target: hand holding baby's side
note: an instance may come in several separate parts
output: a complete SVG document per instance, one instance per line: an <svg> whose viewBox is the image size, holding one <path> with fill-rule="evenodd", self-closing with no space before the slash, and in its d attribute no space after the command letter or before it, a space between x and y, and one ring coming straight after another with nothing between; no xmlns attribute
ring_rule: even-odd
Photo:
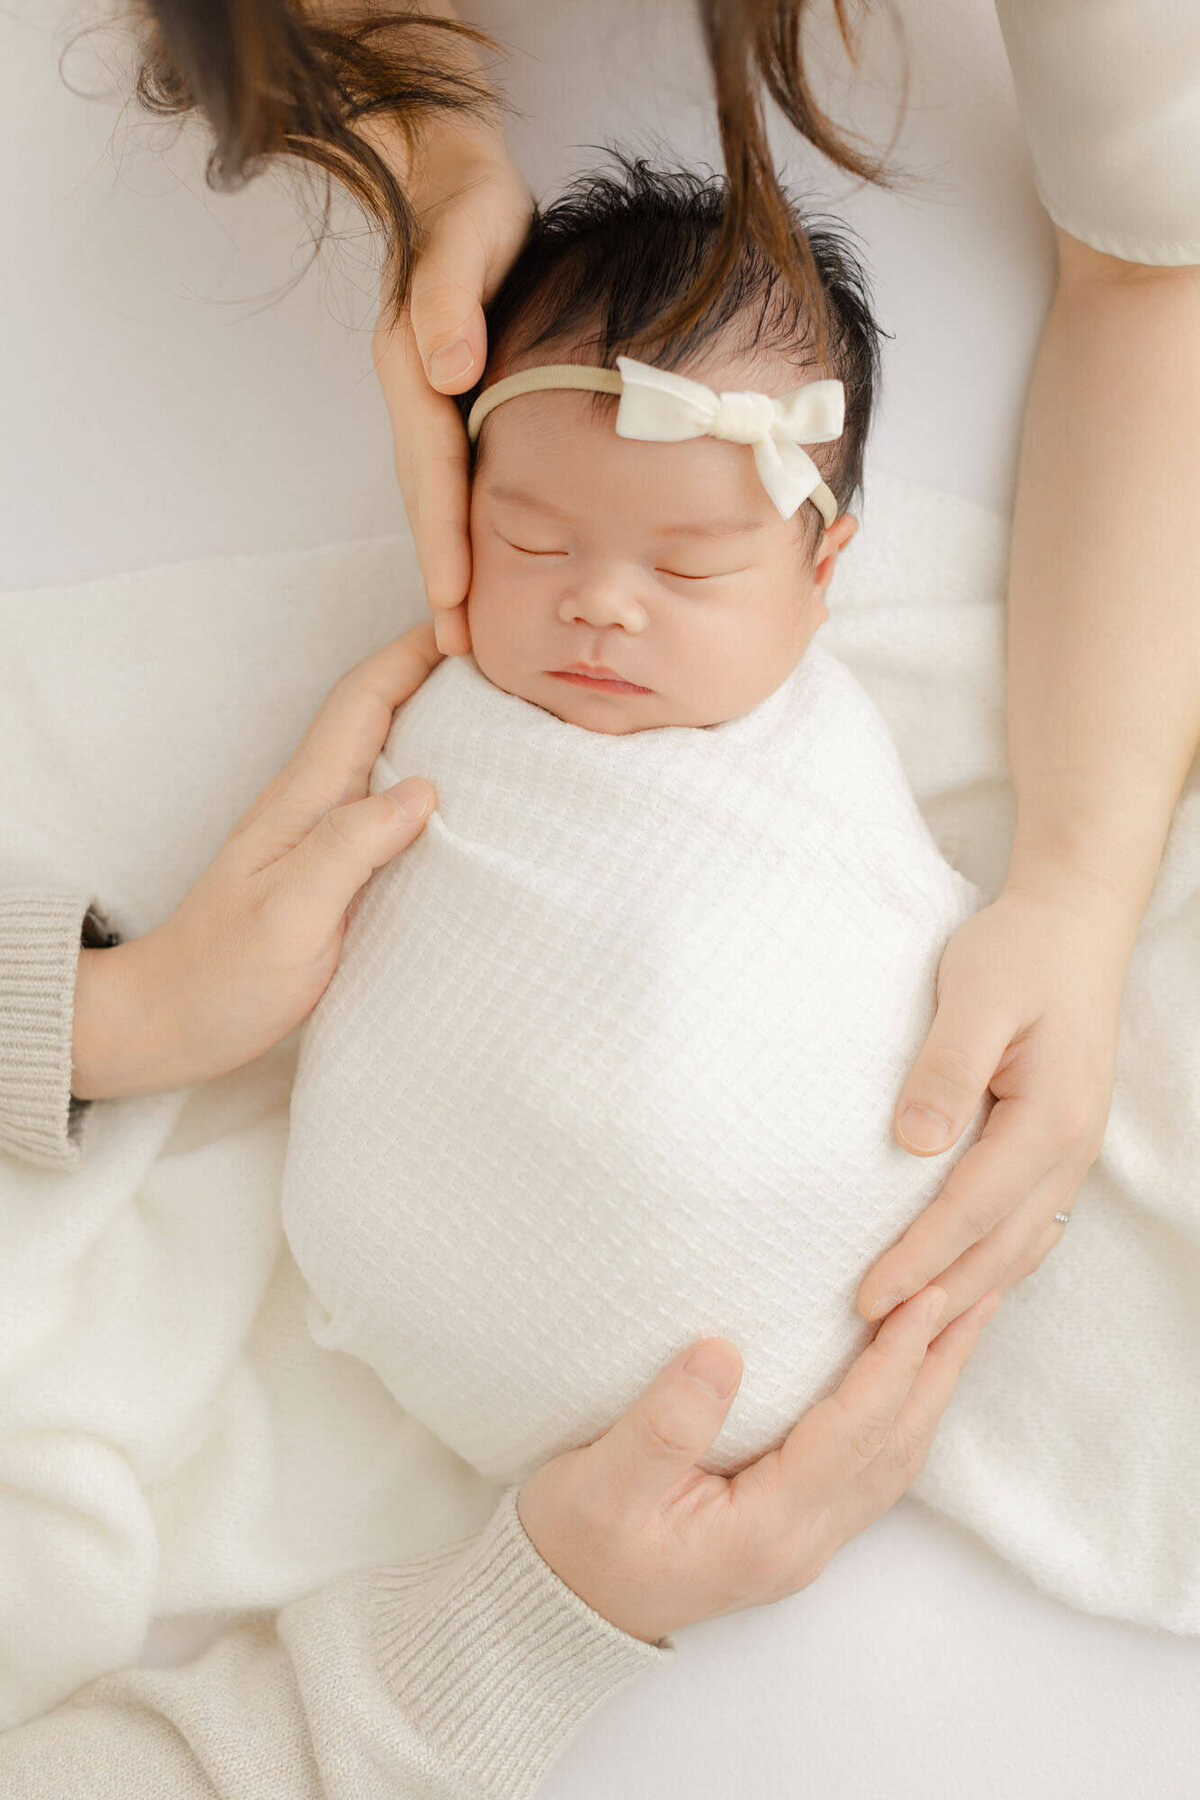
<svg viewBox="0 0 1200 1800"><path fill-rule="evenodd" d="M508 153L499 123L456 119L427 134L420 154L406 173L409 195L421 222L422 240L407 302L397 322L383 315L373 336L373 358L392 424L395 465L435 621L439 648L446 654L463 655L471 644L464 601L470 584L468 442L462 417L452 397L477 383L487 358L487 330L482 305L492 298L526 238L533 207L533 194Z"/></svg>
<svg viewBox="0 0 1200 1800"><path fill-rule="evenodd" d="M1003 1293L1036 1269L1067 1228L1054 1214L1069 1211L1102 1144L1114 1082L1122 986L1137 922L1120 894L1030 862L1027 858L994 901L967 920L947 943L937 975L937 1016L897 1104L897 1136L915 1154L933 1154L959 1139L988 1088L996 1098L982 1134L955 1165L937 1197L864 1277L857 1302L864 1318L876 1317L935 1278L949 1295L947 1318L952 1320L990 1287ZM910 1103L922 1109L915 1121L902 1118Z"/></svg>
<svg viewBox="0 0 1200 1800"><path fill-rule="evenodd" d="M418 836L436 801L431 785L415 776L368 798L369 774L389 732L394 712L441 660L428 622L383 646L337 681L287 766L273 779L234 826L218 855L165 922L147 935L113 947L81 951L76 982L72 1092L79 1098L98 1098L183 1087L235 1069L267 1050L310 1014L337 967L349 906L369 876Z"/></svg>
<svg viewBox="0 0 1200 1800"><path fill-rule="evenodd" d="M778 1600L810 1584L842 1545L889 1509L916 1477L963 1368L1000 1299L992 1291L933 1338L945 1310L946 1292L929 1287L889 1316L833 1394L808 1409L779 1447L727 1478L698 1467L720 1430L741 1380L740 1355L726 1339L706 1339L672 1360L605 1435L550 1460L527 1480L518 1496L518 1517L543 1560L597 1612L631 1635L652 1643L690 1623Z"/></svg>

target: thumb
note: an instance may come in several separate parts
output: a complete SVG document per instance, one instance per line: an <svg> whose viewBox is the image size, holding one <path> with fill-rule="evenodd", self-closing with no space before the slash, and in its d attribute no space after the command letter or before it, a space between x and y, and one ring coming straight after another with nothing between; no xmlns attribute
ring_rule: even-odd
<svg viewBox="0 0 1200 1800"><path fill-rule="evenodd" d="M306 906L332 928L344 915L352 899L374 871L408 846L420 833L436 803L436 792L428 781L411 776L391 788L329 810L281 863L290 887L301 896Z"/></svg>
<svg viewBox="0 0 1200 1800"><path fill-rule="evenodd" d="M487 251L469 214L463 208L448 208L430 234L413 272L409 302L411 327L430 385L446 393L461 393L478 379L486 361L487 337L482 299L488 274Z"/></svg>
<svg viewBox="0 0 1200 1800"><path fill-rule="evenodd" d="M896 1110L896 1135L903 1147L917 1154L936 1154L954 1143L971 1120L1013 1036L1012 1020L993 1009L981 1015L977 994L973 1004L946 989L939 1004L932 1027L902 1089Z"/></svg>
<svg viewBox="0 0 1200 1800"><path fill-rule="evenodd" d="M666 1366L608 1431L587 1448L590 1461L603 1467L603 1484L608 1491L615 1488L630 1508L645 1510L656 1504L711 1446L725 1420L744 1371L738 1349L724 1338L704 1339Z"/></svg>

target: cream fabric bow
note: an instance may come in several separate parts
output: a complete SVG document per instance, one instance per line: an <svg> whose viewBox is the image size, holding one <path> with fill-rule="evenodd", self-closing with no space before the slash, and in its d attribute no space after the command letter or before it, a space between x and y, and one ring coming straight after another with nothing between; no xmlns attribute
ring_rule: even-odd
<svg viewBox="0 0 1200 1800"><path fill-rule="evenodd" d="M836 516L836 502L801 443L834 442L844 430L844 384L836 380L818 380L796 388L778 399L755 391L715 391L701 383L618 354L615 361L623 382L614 430L623 437L657 441L679 441L704 435L751 446L762 483L782 517L789 518L822 487L834 512L820 506L828 527Z"/></svg>

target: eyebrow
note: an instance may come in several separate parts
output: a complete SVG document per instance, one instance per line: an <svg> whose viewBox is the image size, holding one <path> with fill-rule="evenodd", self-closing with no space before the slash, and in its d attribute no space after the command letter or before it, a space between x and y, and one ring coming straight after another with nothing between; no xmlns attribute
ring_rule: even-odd
<svg viewBox="0 0 1200 1800"><path fill-rule="evenodd" d="M718 539L758 532L764 529L766 522L760 519L744 519L712 520L655 526L656 535L667 537L693 536ZM570 515L548 502L518 489L504 486L489 486L486 491L495 499L526 507L568 522Z"/></svg>

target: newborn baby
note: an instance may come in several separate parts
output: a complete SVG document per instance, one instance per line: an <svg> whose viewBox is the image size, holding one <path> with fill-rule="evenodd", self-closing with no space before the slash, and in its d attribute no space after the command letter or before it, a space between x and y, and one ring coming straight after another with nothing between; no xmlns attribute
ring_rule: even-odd
<svg viewBox="0 0 1200 1800"><path fill-rule="evenodd" d="M872 1334L854 1309L861 1276L934 1197L975 1130L940 1158L915 1159L892 1138L894 1099L932 1021L935 973L943 944L981 898L937 853L877 710L844 668L813 643L837 557L857 527L835 498L857 490L874 389L877 347L860 271L835 232L806 232L828 300L825 366L814 360L805 302L765 254L748 247L705 312L644 359L613 354L685 288L719 233L724 185L636 164L622 182L586 177L544 215L489 310L490 362L479 390L464 399L472 442L470 657L445 661L395 717L371 790L418 772L435 783L439 803L418 843L370 881L348 926L339 969L303 1033L284 1185L284 1224L310 1288L315 1336L369 1361L400 1402L482 1472L508 1483L605 1429L665 1361L701 1336L728 1336L744 1354L744 1381L705 1467L727 1474L778 1442L801 1413L835 1386Z"/></svg>

